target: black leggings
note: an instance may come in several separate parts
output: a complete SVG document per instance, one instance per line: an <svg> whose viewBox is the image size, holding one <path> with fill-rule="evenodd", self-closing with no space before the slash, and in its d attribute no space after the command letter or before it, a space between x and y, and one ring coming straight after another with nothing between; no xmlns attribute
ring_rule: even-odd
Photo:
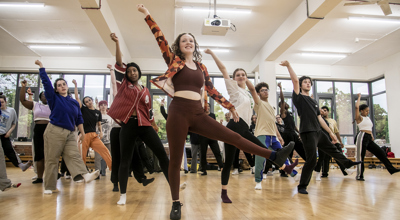
<svg viewBox="0 0 400 220"><path fill-rule="evenodd" d="M232 119L229 121L226 127L242 136L242 137L263 148L266 149L266 147L262 144L260 140L253 135L249 130L249 128L246 122L241 118L240 117L240 121L237 123ZM224 168L221 173L221 184L223 185L227 185L229 180L230 173L231 167L233 163L236 151L238 150L236 147L230 144L225 143L225 161Z"/></svg>
<svg viewBox="0 0 400 220"><path fill-rule="evenodd" d="M200 100L191 100L175 96L169 107L169 113L166 126L168 140L169 142L170 154L169 178L172 197L173 200L179 200L180 169L183 153L183 145L184 147L186 137L189 131L212 139L221 141L235 146L249 153L259 155L265 158L269 158L272 152L249 141L219 123L214 119L205 114L205 113Z"/></svg>
<svg viewBox="0 0 400 220"><path fill-rule="evenodd" d="M120 165L120 145L119 136L121 128L119 127L114 127L111 129L110 136L111 153L112 161L111 182L115 184L119 182L118 178L118 174ZM142 183L143 179L147 178L144 173L142 164L141 163L140 157L137 150L137 146L135 144L134 149L135 147L132 157L131 166L130 166L136 180L140 183Z"/></svg>
<svg viewBox="0 0 400 220"><path fill-rule="evenodd" d="M314 169L316 165L317 159L316 155L317 147L325 153L331 156L341 163L346 167L351 167L352 161L348 159L340 152L338 150L334 144L330 141L328 136L321 130L317 131L307 132L300 134L303 144L305 152L307 159L303 167L300 182L297 189L306 189L309 183Z"/></svg>
<svg viewBox="0 0 400 220"><path fill-rule="evenodd" d="M216 140L213 140L206 137L200 136L199 135L199 140L200 144L201 154L200 153L201 158L200 162L203 173L207 171L207 151L209 145L217 161L219 167L222 168L224 164L222 158L218 143Z"/></svg>
<svg viewBox="0 0 400 220"><path fill-rule="evenodd" d="M360 132L357 134L356 145L356 159L357 161L361 160L363 163L365 158L366 150L370 151L373 154L383 163L389 173L393 174L392 173L397 170L391 163L387 157L387 154L372 140L372 136L369 134L364 132ZM359 178L363 178L364 170L364 163L359 164L361 165L357 165L357 177Z"/></svg>
<svg viewBox="0 0 400 220"><path fill-rule="evenodd" d="M120 156L119 178L120 190L121 194L125 194L127 186L129 173L130 161L132 160L132 156L134 152L134 146L136 138L140 137L143 141L153 152L159 160L160 166L165 176L168 181L168 171L169 161L163 145L158 135L155 131L151 126L138 126L138 119L132 116L126 124L122 123L122 124L119 136L120 144Z"/></svg>
<svg viewBox="0 0 400 220"><path fill-rule="evenodd" d="M35 154L34 161L42 161L40 160L44 159L44 139L43 137L47 124L35 124L34 129L33 135L34 135L33 139L34 143L34 148Z"/></svg>
<svg viewBox="0 0 400 220"><path fill-rule="evenodd" d="M9 137L7 138L6 139L5 134L1 135L0 134L1 142L4 153L13 164L16 168L21 162L21 161L19 157L13 147L11 141Z"/></svg>

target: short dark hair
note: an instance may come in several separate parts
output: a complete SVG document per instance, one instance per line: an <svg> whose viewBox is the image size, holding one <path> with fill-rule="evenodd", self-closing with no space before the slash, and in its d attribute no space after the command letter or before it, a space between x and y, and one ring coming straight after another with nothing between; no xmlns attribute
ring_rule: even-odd
<svg viewBox="0 0 400 220"><path fill-rule="evenodd" d="M302 83L304 80L309 79L311 83L311 87L313 85L312 78L308 76L302 76L299 80L299 85L301 90Z"/></svg>
<svg viewBox="0 0 400 220"><path fill-rule="evenodd" d="M327 106L324 106L320 108L323 109L324 109L328 111L329 113L329 108Z"/></svg>
<svg viewBox="0 0 400 220"><path fill-rule="evenodd" d="M42 91L41 93L40 91L39 98L40 100L43 94L44 96L44 91Z"/></svg>
<svg viewBox="0 0 400 220"><path fill-rule="evenodd" d="M262 87L266 87L269 91L269 85L268 84L264 82L259 82L261 83L258 83L255 87L257 93L259 93Z"/></svg>
<svg viewBox="0 0 400 220"><path fill-rule="evenodd" d="M3 98L5 102L7 101L6 98L5 94L4 96L2 91L1 93L0 91L0 98Z"/></svg>
<svg viewBox="0 0 400 220"><path fill-rule="evenodd" d="M365 109L369 107L368 105L364 104L363 104L359 106L359 111L365 110Z"/></svg>

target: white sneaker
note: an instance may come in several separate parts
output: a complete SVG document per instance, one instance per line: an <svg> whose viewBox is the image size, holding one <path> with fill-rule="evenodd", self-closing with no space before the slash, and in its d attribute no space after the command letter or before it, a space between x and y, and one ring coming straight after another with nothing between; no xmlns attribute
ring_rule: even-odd
<svg viewBox="0 0 400 220"><path fill-rule="evenodd" d="M65 179L71 179L71 176L69 175L67 175L66 174Z"/></svg>
<svg viewBox="0 0 400 220"><path fill-rule="evenodd" d="M88 183L95 179L100 175L100 171L99 170L95 170L95 171L91 173L87 173L83 175L85 182L86 183Z"/></svg>
<svg viewBox="0 0 400 220"><path fill-rule="evenodd" d="M349 176L353 174L356 170L354 169L345 169L345 170L348 175Z"/></svg>
<svg viewBox="0 0 400 220"><path fill-rule="evenodd" d="M181 184L180 187L180 191L184 190L187 186L187 183L185 182Z"/></svg>
<svg viewBox="0 0 400 220"><path fill-rule="evenodd" d="M321 179L320 172L315 172L314 170L314 174L316 175L316 181L321 181Z"/></svg>
<svg viewBox="0 0 400 220"><path fill-rule="evenodd" d="M275 170L271 173L274 174L279 174L281 172L279 170ZM270 171L269 170L269 172L270 172Z"/></svg>
<svg viewBox="0 0 400 220"><path fill-rule="evenodd" d="M267 178L267 174L263 174L263 180L266 180Z"/></svg>
<svg viewBox="0 0 400 220"><path fill-rule="evenodd" d="M267 176L273 176L273 172L269 171L267 172Z"/></svg>
<svg viewBox="0 0 400 220"><path fill-rule="evenodd" d="M254 166L250 168L250 173L253 174L254 174Z"/></svg>
<svg viewBox="0 0 400 220"><path fill-rule="evenodd" d="M299 182L300 178L301 178L301 174L297 174L294 178L295 181L298 182Z"/></svg>
<svg viewBox="0 0 400 220"><path fill-rule="evenodd" d="M256 182L255 190L261 190L262 188L261 182L257 183Z"/></svg>
<svg viewBox="0 0 400 220"><path fill-rule="evenodd" d="M39 177L37 175L35 176L30 179L35 180Z"/></svg>
<svg viewBox="0 0 400 220"><path fill-rule="evenodd" d="M238 175L239 173L238 169L234 169L234 172L233 170L232 175Z"/></svg>
<svg viewBox="0 0 400 220"><path fill-rule="evenodd" d="M53 194L52 193L52 190L46 190L45 189L44 194L49 195Z"/></svg>

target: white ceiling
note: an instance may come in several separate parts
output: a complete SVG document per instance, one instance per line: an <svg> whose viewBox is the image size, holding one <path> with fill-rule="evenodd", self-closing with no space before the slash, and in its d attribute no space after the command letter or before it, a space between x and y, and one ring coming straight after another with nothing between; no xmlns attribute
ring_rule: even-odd
<svg viewBox="0 0 400 220"><path fill-rule="evenodd" d="M237 32L229 31L226 36L208 36L200 34L203 20L208 16L208 12L203 13L182 11L181 6L188 5L207 6L210 0L108 0L108 3L132 58L162 58L155 40L143 19L143 15L136 10L136 5L143 2L149 10L163 31L168 41L172 44L175 36L183 32L190 32L194 34L201 47L210 46L230 48L230 53L219 54L220 59L228 61L251 61L277 29L303 0L218 0L218 7L238 6L251 9L252 14L226 14L217 12L218 16L231 20L237 27ZM0 56L35 56L58 57L110 57L111 53L81 6L78 0L37 0L32 2L45 2L46 8L20 9L0 8ZM347 20L348 16L356 14L375 15L383 15L378 5L350 6L343 6L344 1L332 11L277 59L277 61L287 59L294 63L360 66L365 66L393 54L400 52L400 24L379 24L354 22ZM80 45L83 49L77 50L48 50L38 49L32 51L24 45L31 43L59 43ZM344 59L306 58L300 55L301 51L343 52L351 54ZM391 5L393 17L400 17L400 6ZM355 44L355 38L366 39L377 39L373 41L361 40ZM203 59L211 59L208 55L203 54Z"/></svg>

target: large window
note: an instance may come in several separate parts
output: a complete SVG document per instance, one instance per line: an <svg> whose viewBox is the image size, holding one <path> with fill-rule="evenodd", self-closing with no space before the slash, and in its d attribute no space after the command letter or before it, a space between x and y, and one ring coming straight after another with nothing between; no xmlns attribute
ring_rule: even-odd
<svg viewBox="0 0 400 220"><path fill-rule="evenodd" d="M380 79L378 80L371 83L371 84L373 96L372 95L373 113L374 125L375 135L375 139L379 140L380 144L390 143L389 135L388 118L387 102L386 95L385 79Z"/></svg>
<svg viewBox="0 0 400 220"><path fill-rule="evenodd" d="M0 82L0 92L3 92L3 95L5 95L7 99L7 105L14 108L15 106L16 91L18 74L13 74L1 73Z"/></svg>

